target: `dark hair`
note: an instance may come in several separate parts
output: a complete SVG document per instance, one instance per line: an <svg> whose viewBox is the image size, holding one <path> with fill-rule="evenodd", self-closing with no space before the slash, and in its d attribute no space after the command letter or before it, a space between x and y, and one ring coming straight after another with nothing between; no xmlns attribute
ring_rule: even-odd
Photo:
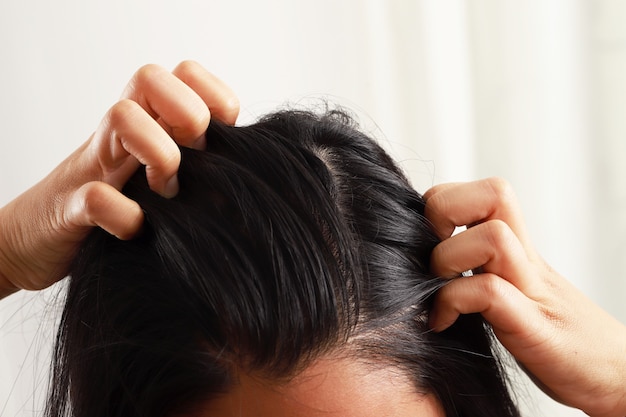
<svg viewBox="0 0 626 417"><path fill-rule="evenodd" d="M427 316L433 295L445 282L429 273L429 257L438 240L424 214L424 200L409 184L391 158L342 111L333 110L320 115L297 111L278 112L248 127L231 127L212 121L207 132L207 151L182 149L179 196L167 201L149 190L143 173L136 174L123 191L143 207L147 219L141 238L123 242L98 229L92 233L75 259L56 343L47 417L163 416L184 411L230 389L234 367L275 379L292 377L318 356L340 346L351 345L360 357L399 368L412 377L416 390L435 394L449 416L518 416L492 348L492 337L479 315L462 316L449 330L437 334L428 329Z"/></svg>

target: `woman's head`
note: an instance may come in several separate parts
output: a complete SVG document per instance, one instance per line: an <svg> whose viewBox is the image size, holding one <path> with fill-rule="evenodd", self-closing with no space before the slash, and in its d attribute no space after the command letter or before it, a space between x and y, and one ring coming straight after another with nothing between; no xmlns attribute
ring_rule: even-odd
<svg viewBox="0 0 626 417"><path fill-rule="evenodd" d="M419 398L436 398L448 416L497 416L516 415L492 352L489 336L478 316L465 316L450 329L439 334L429 331L427 317L432 295L445 282L429 274L429 255L438 241L423 215L424 203L386 153L368 137L358 131L349 117L334 110L321 115L291 111L273 114L248 127L231 127L212 122L207 132L207 151L184 150L179 175L181 190L177 198L165 200L150 191L142 174L135 175L124 192L141 204L147 214L143 236L127 243L96 230L84 245L74 264L58 339L49 411L54 417L69 409L77 416L147 416L196 414L239 391L249 380L267 387L288 387L326 363L333 372L358 365L357 373L379 375L382 379L404 381Z"/></svg>

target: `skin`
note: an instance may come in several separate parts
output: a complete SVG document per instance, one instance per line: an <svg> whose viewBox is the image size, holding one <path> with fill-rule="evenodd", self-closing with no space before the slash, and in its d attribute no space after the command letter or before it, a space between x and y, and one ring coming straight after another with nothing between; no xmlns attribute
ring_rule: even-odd
<svg viewBox="0 0 626 417"><path fill-rule="evenodd" d="M481 267L483 272L472 277L454 280L439 292L430 318L432 327L439 331L449 326L460 314L479 312L491 323L497 336L544 390L558 400L597 417L622 417L626 415L626 328L588 299L543 261L531 245L514 195L507 183L499 179L489 179L471 183L439 185L428 191L426 213L444 240L432 253L432 269L441 276L455 276L464 271ZM212 116L229 124L236 121L239 105L236 97L227 86L195 62L185 60L171 72L154 65L143 66L132 78L119 101L109 110L92 136L42 181L0 210L0 298L22 289L42 289L62 278L78 246L92 227L98 226L123 239L130 239L140 231L143 220L142 208L119 192L124 183L141 164L146 165L150 187L167 198L175 195L178 189L176 174L180 161L180 154L175 144L199 148L206 146L201 138ZM454 226L470 225L466 232L450 237Z"/></svg>
<svg viewBox="0 0 626 417"><path fill-rule="evenodd" d="M132 238L140 229L143 222L143 213L138 204L122 195L119 190L141 164L146 165L148 180L151 188L165 197L173 197L178 191L177 171L180 163L180 153L176 144L202 149L205 145L203 135L212 117L233 125L240 109L237 97L226 85L194 61L181 62L172 72L155 65L146 65L136 72L125 89L119 102L111 107L92 136L43 180L4 207L0 209L0 298L21 289L34 290L45 288L63 277L80 243L92 227L99 226L122 239Z"/></svg>
<svg viewBox="0 0 626 417"><path fill-rule="evenodd" d="M426 213L444 240L432 253L432 270L442 277L454 277L462 272L480 267L482 272L469 277L453 280L439 292L430 319L431 326L439 332L451 325L460 314L481 313L491 324L497 337L544 391L560 402L578 408L595 417L623 417L626 413L626 327L600 308L549 266L536 252L530 243L516 198L509 184L501 179L492 178L463 184L447 184L434 187L424 195L427 200ZM454 226L469 225L468 230L450 238Z"/></svg>
<svg viewBox="0 0 626 417"><path fill-rule="evenodd" d="M425 417L445 417L443 410L435 397L416 392L409 378L390 367L376 368L348 356L327 356L316 361L288 383L279 384L273 383L245 374L240 375L238 383L231 391L208 402L198 413L194 413L195 417L377 417L412 417L417 415Z"/></svg>

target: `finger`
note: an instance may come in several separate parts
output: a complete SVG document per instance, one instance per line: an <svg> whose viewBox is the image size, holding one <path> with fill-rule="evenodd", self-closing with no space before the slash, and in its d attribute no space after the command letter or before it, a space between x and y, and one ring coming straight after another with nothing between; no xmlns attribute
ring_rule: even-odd
<svg viewBox="0 0 626 417"><path fill-rule="evenodd" d="M142 164L146 166L147 179L151 189L166 197L173 197L178 191L177 171L180 164L180 150L154 119L149 116L136 102L129 100L122 100L112 107L106 115L95 135L97 157L103 167L105 174L103 180L119 189L138 167L129 156L135 158Z"/></svg>
<svg viewBox="0 0 626 417"><path fill-rule="evenodd" d="M511 187L505 180L498 178L487 179L463 184L453 184L436 188L428 193L425 212L442 238L448 238L456 226L471 225L490 220L498 219L507 223L525 247L531 248L517 200Z"/></svg>
<svg viewBox="0 0 626 417"><path fill-rule="evenodd" d="M534 302L527 297L511 283L494 274L487 273L456 279L441 289L437 294L434 306L429 318L429 325L436 331L442 331L451 326L461 314L480 313L493 327L501 341L506 344L509 337L521 344L515 348L523 348L522 344L530 344L528 338L537 330L537 326L541 321Z"/></svg>
<svg viewBox="0 0 626 417"><path fill-rule="evenodd" d="M540 279L535 272L523 246L507 224L500 220L492 220L476 226L445 240L435 247L431 256L431 270L436 274L443 277L455 277L464 271L471 270L481 267L483 271L495 274L512 283L523 292L528 295L536 280Z"/></svg>
<svg viewBox="0 0 626 417"><path fill-rule="evenodd" d="M445 183L436 185L427 190L423 195L423 197L426 201L434 195L449 189L452 188L457 187L457 186L466 184L467 183L457 182L451 182L449 183Z"/></svg>
<svg viewBox="0 0 626 417"><path fill-rule="evenodd" d="M154 65L145 65L137 71L122 94L122 99L128 99L136 102L156 120L158 120L163 127L176 142L183 146L192 147L203 134L208 126L210 119L210 112L203 99L186 84L173 74L161 67Z"/></svg>
<svg viewBox="0 0 626 417"><path fill-rule="evenodd" d="M435 228L435 230L442 240L446 239L451 236L452 236L457 226L451 221L446 222L443 216L444 211L442 211L438 208L434 208L438 205L443 204L448 200L440 197L430 202L430 207L428 203L433 196L441 193L445 194L447 190L455 189L457 187L465 185L467 183L455 182L450 183L445 183L436 185L427 190L423 195L423 197L426 202L426 209L425 214L429 219ZM440 216L434 215L441 212ZM457 225L461 227L465 225Z"/></svg>
<svg viewBox="0 0 626 417"><path fill-rule="evenodd" d="M144 215L138 203L126 197L111 185L101 182L89 182L80 187L69 200L67 215L67 224L89 227L98 226L121 239L129 239L135 236L141 229L144 219Z"/></svg>
<svg viewBox="0 0 626 417"><path fill-rule="evenodd" d="M448 212L452 209L450 206L455 197L455 190L457 190L473 186L472 183L465 183L455 182L440 184L432 187L424 193L423 197L426 202L425 215L432 223L441 239L445 239L451 236L457 226L466 226L463 224L455 224L454 219L446 217Z"/></svg>
<svg viewBox="0 0 626 417"><path fill-rule="evenodd" d="M171 72L180 79L199 95L209 108L212 117L225 123L233 126L238 116L240 107L238 98L235 94L226 84L195 61L188 60L182 62Z"/></svg>

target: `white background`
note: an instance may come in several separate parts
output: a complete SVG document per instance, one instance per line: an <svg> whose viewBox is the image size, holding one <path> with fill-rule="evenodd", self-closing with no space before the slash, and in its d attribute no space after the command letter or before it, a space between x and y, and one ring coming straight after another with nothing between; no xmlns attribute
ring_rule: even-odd
<svg viewBox="0 0 626 417"><path fill-rule="evenodd" d="M355 109L366 127L400 160L420 192L434 184L496 175L506 177L518 192L533 240L541 253L558 270L622 321L626 319L626 188L626 5L618 0L490 1L258 0L188 0L166 1L2 0L0 12L0 206L36 182L90 135L107 109L117 100L127 80L142 63L157 63L172 69L182 59L195 59L223 78L242 98L242 124L286 102L296 103L311 97L323 97ZM53 301L59 287L45 292L16 294L0 302L0 415L9 417L39 415L45 391L48 356L58 307ZM563 407L531 389L518 388L526 416L581 416L580 412Z"/></svg>

